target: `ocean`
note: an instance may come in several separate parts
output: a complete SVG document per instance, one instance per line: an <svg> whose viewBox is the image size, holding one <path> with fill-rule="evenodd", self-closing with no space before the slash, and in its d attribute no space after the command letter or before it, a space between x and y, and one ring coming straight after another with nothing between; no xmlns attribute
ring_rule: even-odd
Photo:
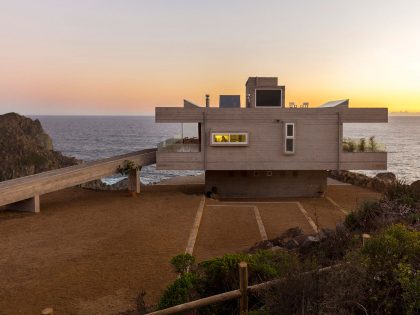
<svg viewBox="0 0 420 315"><path fill-rule="evenodd" d="M85 161L95 160L131 152L137 150L154 147L160 142L181 132L181 124L155 124L153 116L31 116L40 120L45 131L51 136L55 149L66 155L75 157ZM420 179L420 116L389 116L389 124L344 124L344 137L357 138L375 136L377 142L385 145L388 152L388 171L395 173L397 177L409 183ZM143 167L141 173L141 181L145 184L155 183L175 176L201 174L199 171L157 171L154 165ZM120 175L116 175L102 180L110 185L124 178ZM364 172L374 176L375 172Z"/></svg>

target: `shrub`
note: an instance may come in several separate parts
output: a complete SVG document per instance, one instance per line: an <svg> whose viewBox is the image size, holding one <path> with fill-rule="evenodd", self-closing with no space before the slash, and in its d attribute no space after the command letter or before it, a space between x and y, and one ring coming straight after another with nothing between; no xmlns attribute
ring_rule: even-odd
<svg viewBox="0 0 420 315"><path fill-rule="evenodd" d="M395 314L414 314L420 312L420 306L418 301L419 283L419 278L418 271L420 267L420 232L408 230L404 225L398 224L387 229L378 236L368 241L361 252L367 259L365 263L367 267L366 278L366 287L370 288L367 298L366 304L372 313Z"/></svg>
<svg viewBox="0 0 420 315"><path fill-rule="evenodd" d="M188 272L183 274L171 284L167 287L159 301L158 309L163 309L190 301L194 294L194 287L198 281L198 277L194 274Z"/></svg>
<svg viewBox="0 0 420 315"><path fill-rule="evenodd" d="M376 229L377 217L381 214L382 210L379 201L371 201L367 200L359 204L357 209L346 216L345 220L345 224L348 229L352 231L358 230L366 232L372 229Z"/></svg>
<svg viewBox="0 0 420 315"><path fill-rule="evenodd" d="M172 258L170 262L174 268L176 272L182 275L183 274L189 271L189 270L195 262L195 257L190 254L186 253L187 254L180 254Z"/></svg>
<svg viewBox="0 0 420 315"><path fill-rule="evenodd" d="M378 150L378 145L375 139L375 136L371 136L369 139L369 149L373 152L379 151Z"/></svg>
<svg viewBox="0 0 420 315"><path fill-rule="evenodd" d="M134 163L134 161L129 160L125 160L123 166L119 165L117 169L118 172L123 176L127 175L133 170L137 170L141 168L141 166Z"/></svg>
<svg viewBox="0 0 420 315"><path fill-rule="evenodd" d="M366 150L366 142L365 138L360 138L358 145L358 151L363 152L367 151Z"/></svg>
<svg viewBox="0 0 420 315"><path fill-rule="evenodd" d="M388 228L378 235L371 238L362 249L352 249L340 266L323 273L301 274L295 274L288 277L285 281L262 293L261 299L265 310L270 314L294 314L298 313L315 314L420 314L420 277L419 273L420 261L420 232L412 231L399 224Z"/></svg>
<svg viewBox="0 0 420 315"><path fill-rule="evenodd" d="M411 186L406 184L407 183L403 180L398 180L392 185L388 185L386 190L384 194L384 197L389 200L412 206L416 205L415 204L418 200L417 196L415 192Z"/></svg>
<svg viewBox="0 0 420 315"><path fill-rule="evenodd" d="M284 251L276 251L266 250L250 254L243 253L235 254L228 254L223 256L199 263L194 269L189 272L185 272L172 284L168 286L160 300L159 305L160 309L187 302L193 297L197 299L231 290L239 289L239 279L238 266L239 262L244 261L248 263L248 272L250 284L257 283L290 274L299 269L299 264L297 256ZM234 314L237 309L237 301L229 301L216 305L212 305L201 309L199 314ZM185 265L194 260L190 256L184 255L179 255L174 257L171 261L175 268L179 270L185 270ZM257 299L251 297L250 303L254 305L258 303Z"/></svg>
<svg viewBox="0 0 420 315"><path fill-rule="evenodd" d="M350 138L344 138L343 143L343 150L346 152L354 152L356 149L356 144L354 140Z"/></svg>

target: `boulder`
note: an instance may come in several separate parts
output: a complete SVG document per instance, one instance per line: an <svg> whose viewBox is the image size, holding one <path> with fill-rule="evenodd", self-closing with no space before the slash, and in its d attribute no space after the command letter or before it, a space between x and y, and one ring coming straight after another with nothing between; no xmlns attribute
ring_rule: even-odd
<svg viewBox="0 0 420 315"><path fill-rule="evenodd" d="M249 249L249 252L255 252L259 250L263 250L270 249L273 247L273 243L272 242L268 240L265 240L257 243Z"/></svg>
<svg viewBox="0 0 420 315"><path fill-rule="evenodd" d="M415 193L416 197L420 199L420 180L416 180L418 181L414 181L410 186L414 193Z"/></svg>
<svg viewBox="0 0 420 315"><path fill-rule="evenodd" d="M300 246L298 245L300 245L298 241L294 239L291 239L285 243L284 247L289 250L295 249L296 248Z"/></svg>
<svg viewBox="0 0 420 315"><path fill-rule="evenodd" d="M301 245L300 248L302 251L306 251L308 250L316 244L317 244L321 241L320 240L317 236L313 236L309 235L310 236L307 236Z"/></svg>
<svg viewBox="0 0 420 315"><path fill-rule="evenodd" d="M381 172L383 173L379 173L374 177L384 182L393 183L396 181L396 175L394 173L390 172Z"/></svg>
<svg viewBox="0 0 420 315"><path fill-rule="evenodd" d="M303 235L303 232L301 228L299 227L292 227L294 228L290 228L279 235L278 238L281 240L290 239L296 237L300 235Z"/></svg>
<svg viewBox="0 0 420 315"><path fill-rule="evenodd" d="M321 241L329 238L333 238L335 235L335 231L331 229L325 228L323 228L319 231L318 236Z"/></svg>
<svg viewBox="0 0 420 315"><path fill-rule="evenodd" d="M372 188L377 191L380 192L384 192L391 186L395 184L396 180L396 175L391 172L385 172L381 173L378 173L372 180Z"/></svg>

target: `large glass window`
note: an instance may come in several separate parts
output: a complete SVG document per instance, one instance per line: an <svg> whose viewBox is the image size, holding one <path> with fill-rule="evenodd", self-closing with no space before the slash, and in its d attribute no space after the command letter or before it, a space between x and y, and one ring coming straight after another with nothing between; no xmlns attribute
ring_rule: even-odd
<svg viewBox="0 0 420 315"><path fill-rule="evenodd" d="M286 123L285 126L285 153L290 154L296 153L295 152L295 124L293 123Z"/></svg>
<svg viewBox="0 0 420 315"><path fill-rule="evenodd" d="M222 132L220 133L216 132L212 132L211 137L211 141L212 145L247 145L248 143L248 133L226 133Z"/></svg>
<svg viewBox="0 0 420 315"><path fill-rule="evenodd" d="M256 107L281 107L282 105L282 90L276 89L270 90L272 89L257 89L256 92Z"/></svg>

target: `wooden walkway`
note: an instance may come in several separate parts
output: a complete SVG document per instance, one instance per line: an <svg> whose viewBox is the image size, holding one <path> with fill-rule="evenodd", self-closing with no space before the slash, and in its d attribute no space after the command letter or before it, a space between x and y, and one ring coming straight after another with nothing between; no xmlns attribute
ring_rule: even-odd
<svg viewBox="0 0 420 315"><path fill-rule="evenodd" d="M36 212L40 212L39 197L40 195L70 187L78 185L107 176L117 173L118 166L123 165L124 161L129 160L141 166L150 165L156 163L156 148L152 148L134 152L101 160L83 163L81 164L54 170L6 181L0 182L0 207L4 206L8 209Z"/></svg>

